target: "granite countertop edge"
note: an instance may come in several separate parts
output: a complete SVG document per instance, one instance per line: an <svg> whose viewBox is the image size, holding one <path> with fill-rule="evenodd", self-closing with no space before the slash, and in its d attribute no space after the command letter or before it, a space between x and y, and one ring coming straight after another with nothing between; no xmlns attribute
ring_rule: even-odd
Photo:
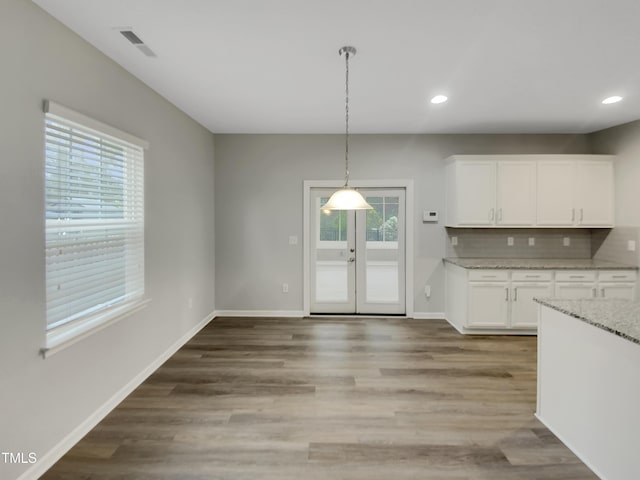
<svg viewBox="0 0 640 480"><path fill-rule="evenodd" d="M597 321L587 315L576 312L573 308L564 307L557 302L570 303L563 299L534 298L534 301L540 304L577 319L593 326L640 345L640 335L636 336L606 324L606 320ZM624 308L621 308L621 303L609 304L608 320L625 315ZM622 305L630 307L634 306L633 302L623 301ZM606 300L600 300L602 305L607 306ZM598 302L598 300L589 299L590 302ZM579 304L580 300L574 302Z"/></svg>
<svg viewBox="0 0 640 480"><path fill-rule="evenodd" d="M588 259L527 259L483 258L462 258L444 257L443 262L450 263L468 269L515 270L625 270L638 271L638 266Z"/></svg>

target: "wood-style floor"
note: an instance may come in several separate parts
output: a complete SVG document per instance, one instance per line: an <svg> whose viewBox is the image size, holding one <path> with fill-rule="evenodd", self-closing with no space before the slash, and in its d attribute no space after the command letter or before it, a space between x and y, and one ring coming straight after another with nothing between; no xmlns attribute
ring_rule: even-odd
<svg viewBox="0 0 640 480"><path fill-rule="evenodd" d="M524 479L598 479L534 417L536 394L536 338L527 336L461 336L445 322L401 319L290 319L217 318L168 361L41 478L108 480L120 479L331 480L386 480L409 479L485 480Z"/></svg>

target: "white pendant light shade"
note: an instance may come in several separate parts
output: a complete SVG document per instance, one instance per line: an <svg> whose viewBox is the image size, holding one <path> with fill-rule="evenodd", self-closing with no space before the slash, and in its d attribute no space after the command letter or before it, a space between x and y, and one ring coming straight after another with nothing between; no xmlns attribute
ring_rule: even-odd
<svg viewBox="0 0 640 480"><path fill-rule="evenodd" d="M370 206L359 192L349 187L346 187L334 192L326 203L320 208L323 210L364 210L371 209L374 207Z"/></svg>

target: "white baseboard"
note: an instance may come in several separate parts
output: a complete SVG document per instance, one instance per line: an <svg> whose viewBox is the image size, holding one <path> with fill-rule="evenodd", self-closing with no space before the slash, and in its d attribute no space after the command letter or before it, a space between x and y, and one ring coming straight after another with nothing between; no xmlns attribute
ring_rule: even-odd
<svg viewBox="0 0 640 480"><path fill-rule="evenodd" d="M445 317L445 313L443 312L414 312L412 316L412 318L417 319L423 319L432 320L436 319L441 320L447 319Z"/></svg>
<svg viewBox="0 0 640 480"><path fill-rule="evenodd" d="M212 312L174 343L170 347L115 394L64 438L55 446L41 457L30 468L17 478L17 480L35 480L41 476L118 405L122 401L140 385L168 359L193 337L215 317L214 312Z"/></svg>
<svg viewBox="0 0 640 480"><path fill-rule="evenodd" d="M216 317L287 317L300 318L304 317L303 311L289 310L219 310L214 312Z"/></svg>
<svg viewBox="0 0 640 480"><path fill-rule="evenodd" d="M505 336L512 335L537 335L537 329L501 329L479 328L462 328L455 324L445 317L444 319L459 333L465 335L501 335Z"/></svg>

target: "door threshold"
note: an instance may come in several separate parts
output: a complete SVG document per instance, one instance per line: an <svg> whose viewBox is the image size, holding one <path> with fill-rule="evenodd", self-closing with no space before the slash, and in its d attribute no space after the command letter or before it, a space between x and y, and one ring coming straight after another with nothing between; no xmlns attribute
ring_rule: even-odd
<svg viewBox="0 0 640 480"><path fill-rule="evenodd" d="M355 313L351 314L322 313L321 313L311 313L306 317L310 318L319 317L342 318L385 318L389 317L396 318L410 318L405 313L401 314L359 314Z"/></svg>

